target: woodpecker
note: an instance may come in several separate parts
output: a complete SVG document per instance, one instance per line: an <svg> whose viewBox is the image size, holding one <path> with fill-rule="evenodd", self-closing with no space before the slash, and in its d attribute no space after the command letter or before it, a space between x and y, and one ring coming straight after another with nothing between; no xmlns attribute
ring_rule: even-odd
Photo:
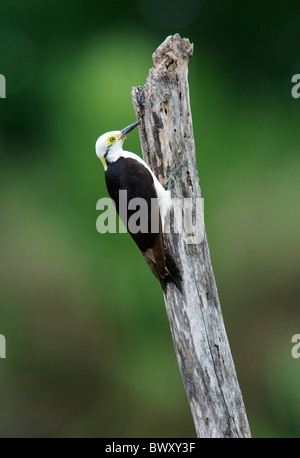
<svg viewBox="0 0 300 458"><path fill-rule="evenodd" d="M116 207L117 212L134 241L140 250L146 262L155 276L161 282L162 288L172 281L182 293L181 280L181 275L175 262L164 245L163 232L166 219L172 206L171 192L162 186L148 165L136 154L123 150L123 144L126 137L141 121L136 121L123 129L105 133L98 138L96 144L96 154L103 164L105 172L105 179L108 192ZM148 231L132 231L128 225L129 218L133 213L129 206L130 200L137 198L145 199L148 210ZM126 191L125 196L127 210L123 216L120 211L122 202L120 191ZM151 230L152 211L158 215L158 223L156 231ZM158 203L157 207L153 206L153 202Z"/></svg>

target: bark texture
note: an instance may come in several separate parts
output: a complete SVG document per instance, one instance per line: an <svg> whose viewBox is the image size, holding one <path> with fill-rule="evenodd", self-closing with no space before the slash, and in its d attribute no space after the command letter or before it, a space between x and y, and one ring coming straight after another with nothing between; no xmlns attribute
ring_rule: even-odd
<svg viewBox="0 0 300 458"><path fill-rule="evenodd" d="M186 207L179 205L179 211L174 211L171 217L171 232L164 236L166 246L182 272L184 295L172 284L167 286L164 297L177 359L193 417L197 437L250 437L250 431L243 401L225 329L204 226L203 213L198 211L196 225L187 228L181 216L186 214L190 203L194 210L199 209L201 194L195 156L195 149L189 95L188 76L188 63L193 51L193 46L188 39L183 39L177 34L168 37L153 54L154 67L149 71L145 86L132 88L132 99L137 118L141 120L139 128L142 149L144 158L162 183L168 178L172 165L187 161L175 178L178 204L185 202ZM174 232L174 227L179 228L178 233ZM180 225L183 230L180 234Z"/></svg>

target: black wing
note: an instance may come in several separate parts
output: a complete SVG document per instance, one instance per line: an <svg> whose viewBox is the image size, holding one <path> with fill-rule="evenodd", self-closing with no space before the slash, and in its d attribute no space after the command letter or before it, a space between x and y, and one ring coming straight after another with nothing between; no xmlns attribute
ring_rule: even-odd
<svg viewBox="0 0 300 458"><path fill-rule="evenodd" d="M134 159L121 157L116 162L109 164L105 174L106 185L110 196L116 204L116 209L131 236L141 251L146 262L155 276L158 278L163 286L170 281L174 282L181 292L181 275L173 259L167 251L164 246L161 221L156 191L152 175L149 170L145 168L143 164ZM147 232L132 232L128 226L128 222L136 210L128 210L129 201L137 197L143 199L148 203L147 214ZM158 219L156 226L156 231L152 230L151 224L153 211ZM121 205L127 206L126 219L122 218L122 211L120 215L120 209ZM119 190L127 190L125 200L121 200ZM155 199L152 203L150 206L151 199Z"/></svg>
<svg viewBox="0 0 300 458"><path fill-rule="evenodd" d="M157 194L154 184L153 178L149 170L145 168L143 164L134 159L121 157L116 162L109 164L105 174L106 183L109 194L116 204L116 209L128 231L142 252L152 249L157 243L157 238L161 239L161 248L163 248L161 225L157 199ZM138 209L128 210L128 203L135 198L142 198L147 204L147 213L146 213L147 223L146 232L139 231L136 233L132 232L128 226L128 222ZM157 230L154 233L151 229L151 199L156 199L152 203L152 212L156 210L156 214L159 219L156 225ZM122 216L122 211L120 215L121 204L126 206L127 210L126 221ZM120 189L126 191L125 201L121 199L119 193Z"/></svg>

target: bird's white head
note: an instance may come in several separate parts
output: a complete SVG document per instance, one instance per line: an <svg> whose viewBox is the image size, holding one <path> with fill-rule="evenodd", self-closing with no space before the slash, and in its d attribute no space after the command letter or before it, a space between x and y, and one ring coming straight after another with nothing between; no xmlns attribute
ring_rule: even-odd
<svg viewBox="0 0 300 458"><path fill-rule="evenodd" d="M136 122L131 124L120 131L113 131L102 134L96 141L96 153L99 158L102 162L106 171L107 168L107 164L116 161L120 156L122 151L122 147L127 134L133 130L141 121Z"/></svg>

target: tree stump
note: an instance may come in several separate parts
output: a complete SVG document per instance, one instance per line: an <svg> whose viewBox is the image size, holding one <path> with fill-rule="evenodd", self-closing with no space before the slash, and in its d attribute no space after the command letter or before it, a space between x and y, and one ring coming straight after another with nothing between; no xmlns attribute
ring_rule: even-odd
<svg viewBox="0 0 300 458"><path fill-rule="evenodd" d="M177 196L175 210L171 216L170 231L164 235L165 244L176 262L182 274L183 294L171 283L163 293L178 363L194 421L197 437L250 437L250 431L243 401L225 329L204 226L203 212L199 210L202 201L195 155L195 147L189 96L188 75L188 63L193 51L193 44L177 35L167 37L153 54L154 67L150 71L144 86L132 88L132 99L137 118L141 120L139 130L143 156L163 185L167 179L173 164L179 165L183 161L187 161L175 178ZM198 222L186 228L181 221L186 203L196 210ZM181 224L183 230L174 231L174 227L180 228Z"/></svg>

